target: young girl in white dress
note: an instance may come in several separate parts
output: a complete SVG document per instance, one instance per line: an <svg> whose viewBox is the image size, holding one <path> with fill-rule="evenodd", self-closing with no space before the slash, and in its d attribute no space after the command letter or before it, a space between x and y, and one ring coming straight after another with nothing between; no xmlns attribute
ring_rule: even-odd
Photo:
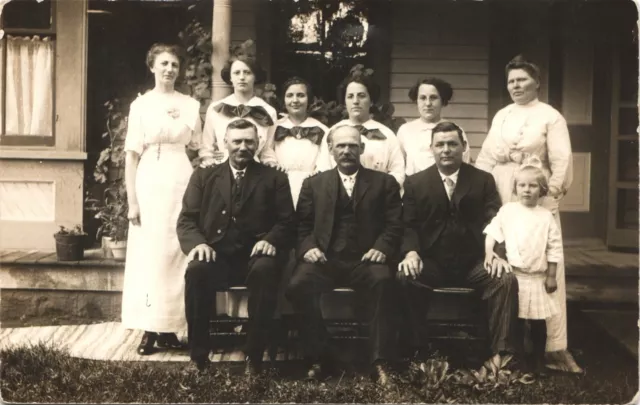
<svg viewBox="0 0 640 405"><path fill-rule="evenodd" d="M284 93L283 100L287 112L286 116L277 121L275 126L270 130L269 141L273 143L273 147L279 167L287 173L289 180L294 206L297 204L298 199L303 180L317 171L317 162L321 145L328 131L327 127L319 121L308 115L308 106L313 97L312 89L307 81L298 77L292 77L283 84Z"/></svg>
<svg viewBox="0 0 640 405"><path fill-rule="evenodd" d="M544 359L546 340L546 320L559 312L559 308L552 296L557 288L556 274L557 264L563 260L563 251L561 234L551 211L539 205L539 199L548 193L547 179L539 161L532 160L521 166L515 175L513 187L518 202L509 202L503 205L492 221L485 229L485 268L490 268L494 255L494 243L505 242L507 260L518 281L519 287L519 336L523 337L525 319L529 321L533 346L533 368L540 372L544 366Z"/></svg>

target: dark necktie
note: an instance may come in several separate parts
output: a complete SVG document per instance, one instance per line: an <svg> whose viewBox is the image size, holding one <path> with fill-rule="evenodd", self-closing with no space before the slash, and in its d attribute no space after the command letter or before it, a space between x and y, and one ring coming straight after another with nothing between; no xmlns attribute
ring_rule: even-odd
<svg viewBox="0 0 640 405"><path fill-rule="evenodd" d="M237 171L235 175L233 187L232 185L232 198L235 202L239 202L242 196L243 186L243 182L244 172L242 171Z"/></svg>

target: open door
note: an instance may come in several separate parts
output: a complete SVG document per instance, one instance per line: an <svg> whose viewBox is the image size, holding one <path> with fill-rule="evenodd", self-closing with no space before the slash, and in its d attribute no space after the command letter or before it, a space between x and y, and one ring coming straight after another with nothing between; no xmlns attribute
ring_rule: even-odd
<svg viewBox="0 0 640 405"><path fill-rule="evenodd" d="M633 39L637 37L637 32L629 32L622 36L613 56L613 77L611 112L611 136L609 164L609 187L607 233L607 245L611 247L638 249L638 160L639 156L638 149L638 43Z"/></svg>

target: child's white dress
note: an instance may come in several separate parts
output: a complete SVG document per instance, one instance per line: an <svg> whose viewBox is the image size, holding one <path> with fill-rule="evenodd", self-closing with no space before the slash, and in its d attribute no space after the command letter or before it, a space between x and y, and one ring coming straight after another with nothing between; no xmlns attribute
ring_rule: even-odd
<svg viewBox="0 0 640 405"><path fill-rule="evenodd" d="M519 284L519 318L528 319L546 319L558 313L559 309L551 294L547 293L544 284L546 278L547 262L557 263L563 260L563 253L561 233L550 211L540 206L528 207L518 202L509 202L502 207L489 225L485 228L484 233L491 236L498 242L505 242L507 260L513 268Z"/></svg>

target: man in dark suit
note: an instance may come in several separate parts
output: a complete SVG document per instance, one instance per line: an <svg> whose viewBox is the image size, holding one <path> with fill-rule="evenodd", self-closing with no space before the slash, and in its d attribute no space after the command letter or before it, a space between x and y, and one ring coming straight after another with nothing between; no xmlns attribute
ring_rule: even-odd
<svg viewBox="0 0 640 405"><path fill-rule="evenodd" d="M183 207L177 223L177 231L182 250L190 258L185 277L185 305L191 359L202 372L209 366L209 322L216 291L225 290L231 285L246 284L249 291L247 340L245 350L247 356L246 373L251 376L259 372L269 330L276 306L281 269L286 260L295 235L294 210L287 176L275 169L256 162L254 156L258 143L257 130L254 124L242 118L229 123L225 136L225 145L229 153L229 160L216 166L196 170L191 177L183 199Z"/></svg>
<svg viewBox="0 0 640 405"><path fill-rule="evenodd" d="M403 202L405 230L402 248L404 259L399 266L399 278L403 281L413 330L412 343L415 349L420 350L425 341L425 314L428 308L428 299L432 288L442 286L469 286L479 291L488 304L490 341L493 357L489 360L498 365L502 355L514 352L513 331L517 317L518 293L517 281L514 275L503 270L505 263L502 259L496 257L491 267L484 268L484 243L483 230L502 206L493 177L489 174L461 161L465 144L461 129L452 122L442 122L433 129L431 148L436 164L425 170L409 177L405 180Z"/></svg>
<svg viewBox="0 0 640 405"><path fill-rule="evenodd" d="M285 294L296 310L304 315L304 323L302 333L307 359L310 363L309 378L317 378L326 372L328 333L324 325L320 305L320 295L340 285L364 291L369 299L371 357L375 380L384 385L388 380L385 363L391 358L393 331L390 325L390 309L394 304L391 297L393 276L388 263L397 254L402 234L401 201L398 184L392 176L364 168L360 164L360 156L364 148L358 130L349 125L334 129L328 139L329 148L337 164L336 168L319 174L304 181L297 207L298 221L298 265Z"/></svg>

